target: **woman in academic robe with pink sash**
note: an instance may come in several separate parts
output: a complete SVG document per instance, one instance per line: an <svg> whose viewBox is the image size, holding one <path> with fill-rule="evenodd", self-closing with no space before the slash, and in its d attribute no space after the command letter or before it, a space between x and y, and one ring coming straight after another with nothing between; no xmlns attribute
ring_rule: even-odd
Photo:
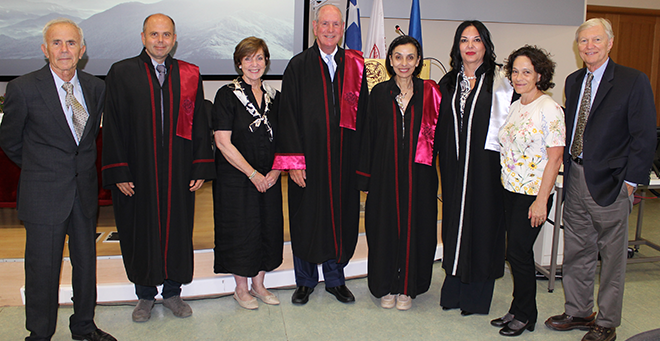
<svg viewBox="0 0 660 341"><path fill-rule="evenodd" d="M431 282L433 261L437 244L437 198L438 180L435 164L433 143L440 102L440 93L435 82L418 79L422 66L422 49L418 42L410 36L400 36L390 44L386 61L386 67L392 78L375 86L371 92L360 153L360 164L357 171L359 189L369 193L366 203L365 224L369 249L368 276L368 285L372 294L381 299L382 308L410 309L414 298L428 290Z"/></svg>

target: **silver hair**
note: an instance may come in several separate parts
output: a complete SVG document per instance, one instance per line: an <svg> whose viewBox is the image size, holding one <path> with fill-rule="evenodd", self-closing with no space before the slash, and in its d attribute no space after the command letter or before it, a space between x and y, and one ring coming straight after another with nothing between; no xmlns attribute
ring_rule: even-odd
<svg viewBox="0 0 660 341"><path fill-rule="evenodd" d="M335 7L340 14L341 21L342 25L344 23L343 19L341 15L342 12L341 11L336 5L332 4L324 4L317 9L315 13L314 20L316 22L318 22L319 18L319 14L323 8L324 8L327 6Z"/></svg>
<svg viewBox="0 0 660 341"><path fill-rule="evenodd" d="M46 36L48 31L53 25L60 24L69 24L75 27L78 31L80 36L81 42L81 47L86 45L85 44L84 36L82 28L77 24L77 23L70 19L66 18L58 18L52 20L45 24L45 25L42 31L44 45L48 46L48 42L46 40Z"/></svg>
<svg viewBox="0 0 660 341"><path fill-rule="evenodd" d="M165 14L161 13L155 13L146 17L143 23L143 32L145 33L147 21L153 16L158 15L162 15L170 19L171 22L173 26L173 34L177 35L176 34L176 26L174 20L169 16Z"/></svg>
<svg viewBox="0 0 660 341"><path fill-rule="evenodd" d="M579 39L579 35L583 30L600 25L603 27L610 41L614 38L614 35L611 23L608 19L602 18L593 18L586 21L577 28L575 35L575 40L577 43Z"/></svg>

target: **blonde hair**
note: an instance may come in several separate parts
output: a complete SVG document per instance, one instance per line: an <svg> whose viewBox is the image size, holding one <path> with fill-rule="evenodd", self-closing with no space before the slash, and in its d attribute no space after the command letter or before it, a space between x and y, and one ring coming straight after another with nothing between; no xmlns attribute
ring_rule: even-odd
<svg viewBox="0 0 660 341"><path fill-rule="evenodd" d="M611 23L608 19L602 18L593 18L586 21L577 28L575 35L575 40L577 43L579 39L579 35L583 30L600 25L604 28L609 39L611 41L614 37L613 31Z"/></svg>

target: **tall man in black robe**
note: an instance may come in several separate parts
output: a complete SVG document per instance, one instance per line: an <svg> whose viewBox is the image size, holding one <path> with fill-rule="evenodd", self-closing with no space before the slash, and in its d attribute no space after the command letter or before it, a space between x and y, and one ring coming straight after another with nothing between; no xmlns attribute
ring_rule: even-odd
<svg viewBox="0 0 660 341"><path fill-rule="evenodd" d="M192 239L195 191L201 187L205 179L213 179L215 174L208 122L203 106L203 89L198 67L172 58L169 54L176 41L174 21L166 15L155 14L145 18L142 35L143 51L139 56L115 63L106 77L107 91L103 138L103 185L112 190L115 216L125 268L129 279L134 283L139 301L132 315L134 322L148 321L154 303L158 285L163 284L162 294L164 306L170 309L178 318L192 315L192 309L180 298L181 284L191 282L193 274L193 250Z"/></svg>
<svg viewBox="0 0 660 341"><path fill-rule="evenodd" d="M59 285L63 250L67 234L72 271L74 313L70 319L70 329L74 340L93 340L116 341L114 337L97 328L93 320L96 301L96 221L98 209L98 185L96 165L97 154L96 141L103 107L104 85L100 79L77 69L77 63L86 51L82 29L70 19L54 19L44 26L42 51L49 62L41 69L18 78L8 83L4 117L0 130L0 144L8 157L21 168L17 207L19 219L24 222L26 234L25 261L25 296L26 328L32 333L25 340L50 340L55 332L57 323Z"/></svg>
<svg viewBox="0 0 660 341"><path fill-rule="evenodd" d="M292 297L292 303L305 304L318 281L317 264L322 263L326 290L342 302L354 302L354 297L345 284L343 269L353 255L357 241L359 216L359 192L356 188L355 173L359 149L358 126L366 106L367 86L365 77L361 77L364 66L363 58L354 51L341 49L337 45L343 34L343 22L340 10L332 5L323 5L317 12L312 28L317 39L314 45L291 59L283 77L280 107L280 140L279 153L275 155L274 169L290 170L289 195L290 229L297 288Z"/></svg>

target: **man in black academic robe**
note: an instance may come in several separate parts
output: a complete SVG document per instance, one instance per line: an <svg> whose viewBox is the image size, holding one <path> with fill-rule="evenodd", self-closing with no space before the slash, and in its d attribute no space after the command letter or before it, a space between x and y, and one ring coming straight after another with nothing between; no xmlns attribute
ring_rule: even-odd
<svg viewBox="0 0 660 341"><path fill-rule="evenodd" d="M162 284L164 303L178 317L191 316L192 310L180 297L181 284L191 282L193 274L193 250L192 239L195 191L200 188L205 179L213 179L215 174L208 122L203 106L203 89L198 67L172 58L169 53L176 40L173 19L161 14L156 14L146 18L142 36L145 48L139 56L114 63L106 79L107 93L103 132L103 185L112 190L113 203L124 263L128 277L135 285L139 301L133 313L133 321L140 322L148 320L157 292L156 286Z"/></svg>
<svg viewBox="0 0 660 341"><path fill-rule="evenodd" d="M343 33L343 23L341 13L334 5L325 5L318 10L316 19L313 24L317 39L314 45L293 58L289 63L283 77L280 107L280 129L279 152L275 155L274 169L290 170L289 195L290 229L297 288L292 297L292 303L305 304L318 281L317 264L322 263L327 291L334 295L342 302L352 302L355 298L345 285L343 269L353 254L357 242L359 215L359 192L356 188L355 177L359 147L358 130L363 110L366 106L367 88L365 79L355 75L355 67L363 68L363 59L352 57L355 53L338 48L337 44ZM341 102L350 96L353 110L340 110Z"/></svg>

